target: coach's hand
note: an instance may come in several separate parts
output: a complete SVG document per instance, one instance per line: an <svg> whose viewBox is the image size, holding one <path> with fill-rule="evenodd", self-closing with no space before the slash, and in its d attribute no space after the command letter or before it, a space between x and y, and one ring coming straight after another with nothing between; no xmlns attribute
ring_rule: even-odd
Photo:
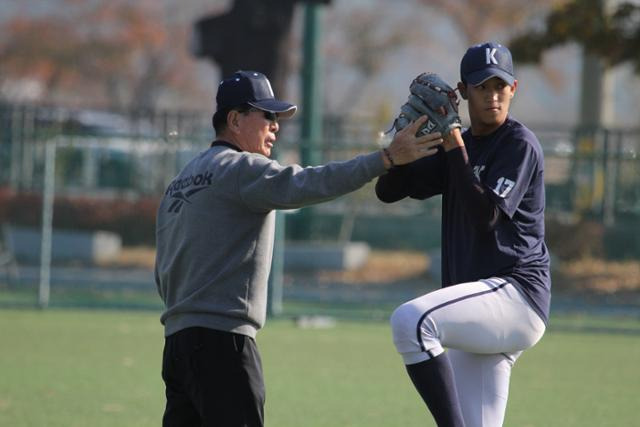
<svg viewBox="0 0 640 427"><path fill-rule="evenodd" d="M389 169L394 166L407 164L424 157L432 155L437 152L437 147L443 143L443 138L439 132L417 137L416 134L421 125L427 120L427 116L422 116L396 133L390 145L384 151L383 156L386 168Z"/></svg>

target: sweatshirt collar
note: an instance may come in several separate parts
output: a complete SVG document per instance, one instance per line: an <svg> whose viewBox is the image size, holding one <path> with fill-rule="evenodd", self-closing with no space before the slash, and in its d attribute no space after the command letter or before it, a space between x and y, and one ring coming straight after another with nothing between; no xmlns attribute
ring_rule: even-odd
<svg viewBox="0 0 640 427"><path fill-rule="evenodd" d="M211 147L223 146L229 148L230 148L238 152L244 151L240 149L240 148L233 144L226 141L221 140L217 140L213 142L212 142L210 146Z"/></svg>

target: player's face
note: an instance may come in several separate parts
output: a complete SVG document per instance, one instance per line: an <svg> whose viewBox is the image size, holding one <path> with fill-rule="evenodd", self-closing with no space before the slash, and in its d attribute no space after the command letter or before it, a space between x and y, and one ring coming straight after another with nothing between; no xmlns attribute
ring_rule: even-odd
<svg viewBox="0 0 640 427"><path fill-rule="evenodd" d="M268 157L271 155L271 151L274 145L279 127L275 113L266 112L261 110L250 110L246 113L238 114L239 125L238 144L240 148L247 152L258 153Z"/></svg>
<svg viewBox="0 0 640 427"><path fill-rule="evenodd" d="M478 86L466 85L466 93L471 124L472 132L475 135L485 135L489 134L498 128L505 121L509 111L511 99L515 93L517 85L517 81L515 81L513 86L509 86L505 81L497 77L492 77Z"/></svg>

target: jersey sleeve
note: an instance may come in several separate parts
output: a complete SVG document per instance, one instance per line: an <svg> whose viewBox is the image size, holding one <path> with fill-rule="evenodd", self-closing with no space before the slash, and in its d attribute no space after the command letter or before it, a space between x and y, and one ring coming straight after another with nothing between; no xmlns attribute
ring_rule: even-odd
<svg viewBox="0 0 640 427"><path fill-rule="evenodd" d="M512 218L516 210L526 193L533 176L543 169L543 162L542 153L538 142L524 136L517 136L502 143L500 149L495 155L484 174L482 182L486 189L489 196L508 217Z"/></svg>
<svg viewBox="0 0 640 427"><path fill-rule="evenodd" d="M445 165L443 159L443 153L440 149L435 155L418 160L407 165L400 166L392 169L386 174L379 177L376 183L375 191L378 199L386 203L392 203L408 197L423 200L438 194L442 194L444 185L445 175Z"/></svg>
<svg viewBox="0 0 640 427"><path fill-rule="evenodd" d="M456 198L459 203L469 215L470 220L483 230L491 230L496 224L499 217L500 210L497 206L492 197L488 196L489 191L481 184L475 176L466 151L465 146L450 150L447 154L447 160L449 164L449 176L451 187L456 189L453 191L457 196Z"/></svg>

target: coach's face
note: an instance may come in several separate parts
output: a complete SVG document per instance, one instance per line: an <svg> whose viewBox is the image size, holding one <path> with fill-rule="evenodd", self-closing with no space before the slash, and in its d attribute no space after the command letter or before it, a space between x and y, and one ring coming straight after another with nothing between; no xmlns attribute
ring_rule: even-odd
<svg viewBox="0 0 640 427"><path fill-rule="evenodd" d="M231 111L228 117L228 125L230 129L234 134L234 139L239 148L244 151L261 154L267 157L271 156L271 151L276 140L276 134L279 129L279 125L277 121L277 116L273 113L253 109L246 112Z"/></svg>
<svg viewBox="0 0 640 427"><path fill-rule="evenodd" d="M509 111L511 99L513 98L517 87L517 79L512 86L508 85L505 81L497 77L493 77L476 86L469 85L463 86L465 94L461 89L462 96L467 99L472 131L473 135L486 135L496 130L505 121Z"/></svg>

